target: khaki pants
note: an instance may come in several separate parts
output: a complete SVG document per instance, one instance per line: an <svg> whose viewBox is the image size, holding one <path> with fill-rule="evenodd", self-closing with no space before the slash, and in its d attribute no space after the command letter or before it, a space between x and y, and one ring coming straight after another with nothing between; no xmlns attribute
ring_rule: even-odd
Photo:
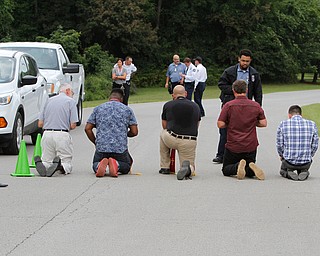
<svg viewBox="0 0 320 256"><path fill-rule="evenodd" d="M41 142L42 150L42 161L46 168L47 168L51 165L53 160L55 156L59 156L61 160L61 163L64 169L66 174L71 173L72 169L72 163L71 165L73 150L73 145L71 136L68 132L58 131L45 131L42 138Z"/></svg>
<svg viewBox="0 0 320 256"><path fill-rule="evenodd" d="M178 151L180 166L181 168L181 165L184 160L189 160L193 172L195 169L195 159L197 142L196 140L182 139L176 138L171 135L166 131L168 130L162 130L160 134L160 167L163 168L169 168L170 166L170 149L175 149Z"/></svg>

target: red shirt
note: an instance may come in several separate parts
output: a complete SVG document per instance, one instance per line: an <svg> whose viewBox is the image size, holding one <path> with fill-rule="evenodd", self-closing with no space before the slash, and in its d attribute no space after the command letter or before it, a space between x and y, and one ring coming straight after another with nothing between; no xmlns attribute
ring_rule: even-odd
<svg viewBox="0 0 320 256"><path fill-rule="evenodd" d="M245 96L238 96L237 98L225 104L222 109L218 120L226 123L227 127L227 142L225 147L232 152L237 153L251 152L256 150L259 144L257 139L256 126L258 120L266 119L265 115L263 110L257 102L250 100Z"/></svg>

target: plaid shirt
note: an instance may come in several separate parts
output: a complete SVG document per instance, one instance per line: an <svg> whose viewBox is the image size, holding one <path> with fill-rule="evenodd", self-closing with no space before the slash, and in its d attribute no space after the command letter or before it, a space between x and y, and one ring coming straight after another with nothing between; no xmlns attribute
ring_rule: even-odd
<svg viewBox="0 0 320 256"><path fill-rule="evenodd" d="M318 148L318 133L317 128L315 122L308 120L304 119L299 115L294 115L293 117L285 121L281 122L277 130L277 134L276 145L278 154L290 163L294 165L299 165L311 162L312 158L316 152Z"/></svg>

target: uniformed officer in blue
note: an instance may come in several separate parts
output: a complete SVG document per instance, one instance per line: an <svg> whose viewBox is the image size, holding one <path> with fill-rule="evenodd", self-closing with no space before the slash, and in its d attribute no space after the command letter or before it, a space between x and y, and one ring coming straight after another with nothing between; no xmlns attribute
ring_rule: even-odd
<svg viewBox="0 0 320 256"><path fill-rule="evenodd" d="M186 69L186 65L185 64L180 62L180 58L179 55L174 55L173 58L173 63L170 64L167 70L165 88L168 88L168 91L171 95L174 87L179 84L183 85L184 81L184 77L181 76L181 74L185 74Z"/></svg>

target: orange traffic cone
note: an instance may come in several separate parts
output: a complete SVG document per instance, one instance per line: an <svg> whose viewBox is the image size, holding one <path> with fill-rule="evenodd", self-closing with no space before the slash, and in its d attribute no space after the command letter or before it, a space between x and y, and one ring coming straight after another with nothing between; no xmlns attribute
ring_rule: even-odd
<svg viewBox="0 0 320 256"><path fill-rule="evenodd" d="M11 176L20 177L30 177L35 175L32 173L30 173L30 169L29 166L27 153L26 144L24 140L21 141L21 143L18 158L17 162L16 167L15 173L11 173Z"/></svg>
<svg viewBox="0 0 320 256"><path fill-rule="evenodd" d="M34 157L36 156L40 156L40 157L42 156L41 139L41 135L39 132L37 135L36 145L35 143L34 152L32 157L31 164L28 166L31 168L35 168L36 166L34 161Z"/></svg>

